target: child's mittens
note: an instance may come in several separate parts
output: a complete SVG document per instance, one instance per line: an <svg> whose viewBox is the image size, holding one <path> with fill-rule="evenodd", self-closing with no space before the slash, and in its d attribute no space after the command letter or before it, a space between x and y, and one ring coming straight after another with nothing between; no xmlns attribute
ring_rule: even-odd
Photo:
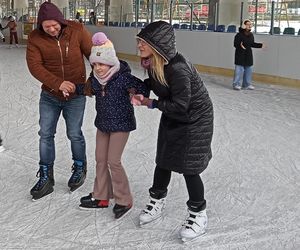
<svg viewBox="0 0 300 250"><path fill-rule="evenodd" d="M137 94L135 95L131 95L131 104L135 106L139 106L141 105L143 100L144 100L144 96L141 94Z"/></svg>
<svg viewBox="0 0 300 250"><path fill-rule="evenodd" d="M155 108L155 105L154 107L153 102L155 100L146 97L145 98L144 97L142 101L141 99L141 105L146 106L151 109Z"/></svg>

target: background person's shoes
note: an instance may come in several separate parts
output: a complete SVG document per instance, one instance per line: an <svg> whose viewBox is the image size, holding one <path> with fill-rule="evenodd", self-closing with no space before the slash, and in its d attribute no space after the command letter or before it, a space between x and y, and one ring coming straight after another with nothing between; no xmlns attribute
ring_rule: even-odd
<svg viewBox="0 0 300 250"><path fill-rule="evenodd" d="M237 90L241 90L241 86L237 85L236 85L232 87L234 88L232 89Z"/></svg>
<svg viewBox="0 0 300 250"><path fill-rule="evenodd" d="M250 86L243 88L246 90L254 90L256 88L252 85L248 85Z"/></svg>

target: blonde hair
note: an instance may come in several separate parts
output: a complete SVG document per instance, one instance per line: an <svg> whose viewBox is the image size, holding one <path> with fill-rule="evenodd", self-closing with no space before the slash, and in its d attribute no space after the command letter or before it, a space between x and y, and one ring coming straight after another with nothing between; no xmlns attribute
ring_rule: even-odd
<svg viewBox="0 0 300 250"><path fill-rule="evenodd" d="M155 50L151 47L153 54L152 58L150 71L153 77L164 86L168 86L167 82L165 78L164 71L164 66L166 62L164 58Z"/></svg>

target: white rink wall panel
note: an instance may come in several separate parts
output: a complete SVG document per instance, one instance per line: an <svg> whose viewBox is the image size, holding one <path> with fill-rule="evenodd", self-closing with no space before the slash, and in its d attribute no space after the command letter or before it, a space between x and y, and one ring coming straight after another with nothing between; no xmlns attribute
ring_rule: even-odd
<svg viewBox="0 0 300 250"><path fill-rule="evenodd" d="M176 42L178 50L185 55L195 64L228 69L234 69L234 51L233 42L235 34L231 33L207 32L196 31L176 30ZM278 36L262 35L255 35L255 42L263 42L267 45L266 49L253 49L254 61L254 66L253 71L256 73L293 79L300 80L300 71L298 70L300 63L300 54L295 52L300 45L300 36ZM108 36L113 38L112 40L115 45L117 52L120 52L132 55L137 55L135 35L141 30L134 28L106 27L87 26L91 33L101 31L105 32Z"/></svg>

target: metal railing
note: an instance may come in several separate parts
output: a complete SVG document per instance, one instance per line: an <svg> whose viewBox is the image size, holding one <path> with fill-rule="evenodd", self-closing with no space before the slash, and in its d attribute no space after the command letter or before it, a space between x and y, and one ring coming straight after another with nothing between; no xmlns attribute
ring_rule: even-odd
<svg viewBox="0 0 300 250"><path fill-rule="evenodd" d="M292 34L293 30L296 35L300 29L300 0L288 1L290 0L278 0L274 1L266 0L242 1L239 11L231 20L224 23L221 18L224 12L221 8L225 6L218 3L211 5L208 0L196 1L175 1L171 0L167 1L145 1L135 0L130 8L127 6L106 6L104 0L84 1L69 0L69 7L62 10L66 18L75 19L78 12L82 21L86 24L102 24L111 26L134 27L141 27L150 22L157 20L164 20L173 24L175 28L188 30L215 31L223 32L229 30L232 26L236 26L235 31L237 31L243 19L248 18L254 22L254 33L277 34ZM11 15L15 16L17 20L26 23L36 23L38 7L31 7L24 9L9 9L7 8L2 11L2 17ZM96 18L95 21L91 21L90 12L93 12Z"/></svg>

